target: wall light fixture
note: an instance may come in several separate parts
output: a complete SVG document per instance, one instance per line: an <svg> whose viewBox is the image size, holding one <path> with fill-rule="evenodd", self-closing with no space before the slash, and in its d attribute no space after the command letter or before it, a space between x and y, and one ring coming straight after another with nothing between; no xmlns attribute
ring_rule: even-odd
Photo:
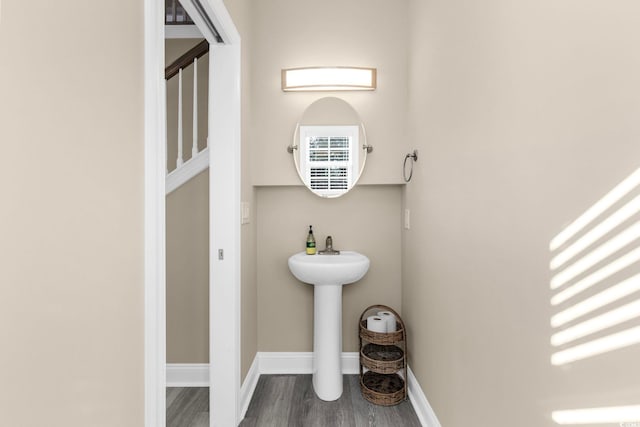
<svg viewBox="0 0 640 427"><path fill-rule="evenodd" d="M377 83L376 79L377 72L376 68L350 67L311 67L282 69L282 91L346 91L369 90L375 90Z"/></svg>

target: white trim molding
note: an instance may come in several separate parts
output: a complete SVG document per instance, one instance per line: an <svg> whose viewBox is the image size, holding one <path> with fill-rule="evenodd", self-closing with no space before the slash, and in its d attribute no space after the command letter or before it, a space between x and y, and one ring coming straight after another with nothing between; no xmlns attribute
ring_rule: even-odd
<svg viewBox="0 0 640 427"><path fill-rule="evenodd" d="M210 426L233 426L239 424L241 379L240 368L240 314L241 260L240 243L241 113L241 39L231 17L222 0L192 0L180 2L210 45L208 130L210 161L209 188L209 268L210 272L209 283L209 343L210 377L211 387L209 395L210 407ZM218 44L211 23L222 38L224 44Z"/></svg>
<svg viewBox="0 0 640 427"><path fill-rule="evenodd" d="M173 363L171 364L167 363L166 368L166 383L167 387L207 387L210 385L209 376L209 363L193 363L183 364Z"/></svg>
<svg viewBox="0 0 640 427"><path fill-rule="evenodd" d="M440 423L435 413L429 403L413 372L408 367L408 384L407 382L409 398L416 413L423 427L441 427Z"/></svg>
<svg viewBox="0 0 640 427"><path fill-rule="evenodd" d="M206 363L168 364L166 366L167 387L210 387L210 382L209 377L210 365ZM260 376L258 355L257 354L241 386L240 395L240 409L241 407L240 419L243 419L251 401Z"/></svg>
<svg viewBox="0 0 640 427"><path fill-rule="evenodd" d="M166 269L165 240L165 222L166 128L165 92L166 86L164 75L165 60L164 53L164 6L156 0L145 0L144 5L144 380L144 427L164 427L166 423L166 371L165 367L166 357L165 273Z"/></svg>
<svg viewBox="0 0 640 427"><path fill-rule="evenodd" d="M241 387L240 394L240 412L239 419L242 420L245 416L254 393L260 376L259 367L259 356L256 355Z"/></svg>
<svg viewBox="0 0 640 427"><path fill-rule="evenodd" d="M230 426L239 424L240 407L239 400L241 384L240 361L240 303L241 299L240 202L240 46L212 45L211 49L209 97L210 161L209 186L210 224L210 291L209 295L210 319L210 355L212 388L210 394L211 426Z"/></svg>
<svg viewBox="0 0 640 427"><path fill-rule="evenodd" d="M196 39L204 37L196 25L192 24L188 25L165 25L165 39L189 39L193 38Z"/></svg>
<svg viewBox="0 0 640 427"><path fill-rule="evenodd" d="M259 362L259 370L260 374L312 374L313 352L259 352L256 357ZM359 374L359 352L343 352L341 358L343 374Z"/></svg>
<svg viewBox="0 0 640 427"><path fill-rule="evenodd" d="M205 148L176 169L170 172L166 177L166 194L169 194L209 167L209 149Z"/></svg>

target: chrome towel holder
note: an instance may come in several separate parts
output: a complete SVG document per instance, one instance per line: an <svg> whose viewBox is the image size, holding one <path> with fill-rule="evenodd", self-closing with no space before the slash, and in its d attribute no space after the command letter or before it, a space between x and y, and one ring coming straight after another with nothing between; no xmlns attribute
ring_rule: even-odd
<svg viewBox="0 0 640 427"><path fill-rule="evenodd" d="M403 169L403 177L405 181L405 182L409 182L412 178L414 162L417 162L418 158L418 151L414 149L412 153L407 153L404 160ZM408 178L407 175L407 162L410 158L411 159L410 168Z"/></svg>

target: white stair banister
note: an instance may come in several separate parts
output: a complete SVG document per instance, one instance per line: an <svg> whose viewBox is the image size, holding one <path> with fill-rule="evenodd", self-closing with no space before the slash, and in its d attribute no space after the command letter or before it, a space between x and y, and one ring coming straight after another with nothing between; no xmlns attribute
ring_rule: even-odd
<svg viewBox="0 0 640 427"><path fill-rule="evenodd" d="M183 71L181 67L179 71L178 98L178 154L176 163L176 167L182 166L184 162L183 159L183 131L182 114L183 110L182 101L182 93Z"/></svg>
<svg viewBox="0 0 640 427"><path fill-rule="evenodd" d="M198 89L198 75L197 71L198 63L198 59L196 56L193 63L194 70L193 97L193 129L192 158L195 158L198 152L198 95L197 97Z"/></svg>
<svg viewBox="0 0 640 427"><path fill-rule="evenodd" d="M167 117L168 94L169 81L166 78L165 81L165 107L164 116ZM166 172L167 176L169 174L168 155L168 149L164 149L165 160ZM167 127L165 125L164 132L164 139L166 143L167 147L164 148L168 147L167 131Z"/></svg>
<svg viewBox="0 0 640 427"><path fill-rule="evenodd" d="M206 139L206 147L200 151L198 147L199 128L198 109L198 59L209 52L209 43L203 40L165 68L165 79L168 83L171 78L178 77L178 90L177 151L176 165L174 169L169 170L168 159L165 159L167 164L166 193L170 193L178 188L198 174L208 168L209 164L208 135ZM194 68L193 98L192 137L192 155L188 160L184 160L184 139L183 106L184 102L183 83L183 71L192 64Z"/></svg>

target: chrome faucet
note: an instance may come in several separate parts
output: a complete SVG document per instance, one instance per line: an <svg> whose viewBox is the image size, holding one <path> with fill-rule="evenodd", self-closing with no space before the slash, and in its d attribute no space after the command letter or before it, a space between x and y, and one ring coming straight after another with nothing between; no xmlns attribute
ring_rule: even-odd
<svg viewBox="0 0 640 427"><path fill-rule="evenodd" d="M339 255L341 251L335 250L333 249L332 244L332 238L331 236L327 236L326 240L325 245L326 246L324 250L318 251L318 255Z"/></svg>

